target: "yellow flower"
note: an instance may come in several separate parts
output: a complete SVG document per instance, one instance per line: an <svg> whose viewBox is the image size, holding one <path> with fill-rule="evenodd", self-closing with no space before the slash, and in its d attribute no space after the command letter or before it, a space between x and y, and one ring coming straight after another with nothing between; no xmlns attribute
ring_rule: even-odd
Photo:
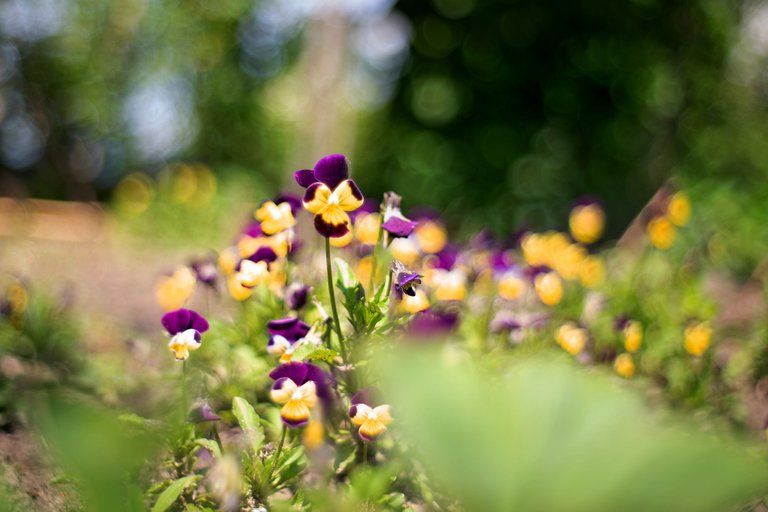
<svg viewBox="0 0 768 512"><path fill-rule="evenodd" d="M170 276L165 276L161 278L156 286L155 291L156 298L161 307L167 311L178 309L184 305L194 292L196 281L196 276L194 272L187 267L180 267Z"/></svg>
<svg viewBox="0 0 768 512"><path fill-rule="evenodd" d="M240 260L239 252L237 248L233 247L228 247L220 252L217 262L219 268L224 275L229 275L235 272L237 265Z"/></svg>
<svg viewBox="0 0 768 512"><path fill-rule="evenodd" d="M353 239L353 235L352 231L348 231L347 233L339 237L333 237L329 238L330 245L338 248L345 247L350 244Z"/></svg>
<svg viewBox="0 0 768 512"><path fill-rule="evenodd" d="M515 271L510 271L504 273L499 280L498 287L499 296L507 300L516 300L524 294L528 286L527 282L519 272Z"/></svg>
<svg viewBox="0 0 768 512"><path fill-rule="evenodd" d="M563 247L554 249L549 253L553 255L550 259L552 267L566 280L573 280L579 277L580 268L582 264L588 256L586 249L579 244L569 244Z"/></svg>
<svg viewBox="0 0 768 512"><path fill-rule="evenodd" d="M381 405L374 408L362 403L352 405L349 412L352 423L359 428L358 433L365 441L371 441L375 439L386 431L388 426L392 421L389 405Z"/></svg>
<svg viewBox="0 0 768 512"><path fill-rule="evenodd" d="M521 245L523 256L527 263L531 266L543 266L548 260L547 249L542 235L535 233L528 233L522 238Z"/></svg>
<svg viewBox="0 0 768 512"><path fill-rule="evenodd" d="M445 246L447 242L447 234L442 224L436 221L428 220L418 224L414 231L414 235L420 248L424 253L431 254L439 253Z"/></svg>
<svg viewBox="0 0 768 512"><path fill-rule="evenodd" d="M586 344L587 336L587 331L572 322L565 322L556 332L556 341L565 351L574 356L582 352Z"/></svg>
<svg viewBox="0 0 768 512"><path fill-rule="evenodd" d="M570 231L574 239L581 243L588 244L593 243L599 239L603 232L605 223L605 215L601 207L595 202L590 204L576 206L571 212L569 219L569 223Z"/></svg>
<svg viewBox="0 0 768 512"><path fill-rule="evenodd" d="M21 314L26 311L28 303L28 295L26 290L22 284L18 282L13 282L8 287L6 291L6 299L10 307L11 314Z"/></svg>
<svg viewBox="0 0 768 512"><path fill-rule="evenodd" d="M684 346L686 351L691 355L699 357L705 353L711 344L711 340L712 330L708 322L703 322L690 325L685 329L684 338Z"/></svg>
<svg viewBox="0 0 768 512"><path fill-rule="evenodd" d="M430 304L425 292L421 288L415 289L415 295L411 296L404 294L399 306L401 310L407 313L413 314L426 309L430 306Z"/></svg>
<svg viewBox="0 0 768 512"><path fill-rule="evenodd" d="M251 296L253 292L253 288L247 287L243 285L238 274L230 274L227 278L227 284L230 295L236 300L242 302Z"/></svg>
<svg viewBox="0 0 768 512"><path fill-rule="evenodd" d="M411 238L395 238L389 246L389 250L394 258L402 262L407 267L414 267L418 263L420 255L419 249L416 243Z"/></svg>
<svg viewBox="0 0 768 512"><path fill-rule="evenodd" d="M354 230L356 239L360 242L367 245L375 245L378 241L381 222L381 216L377 213L370 213L368 214L362 214L357 217L354 224Z"/></svg>
<svg viewBox="0 0 768 512"><path fill-rule="evenodd" d="M618 356L617 356L614 362L614 368L617 374L626 379L633 378L635 371L635 364L632 357L629 353L624 353Z"/></svg>
<svg viewBox="0 0 768 512"><path fill-rule="evenodd" d="M561 279L555 272L548 272L547 273L539 274L534 278L534 287L539 298L545 305L553 306L559 303L562 299L564 291Z"/></svg>
<svg viewBox="0 0 768 512"><path fill-rule="evenodd" d="M276 381L270 393L270 397L274 402L283 406L280 413L284 423L290 426L295 427L305 425L309 420L311 409L316 405L317 401L316 386L314 381L308 381L300 386L298 386L289 378L283 378Z"/></svg>
<svg viewBox="0 0 768 512"><path fill-rule="evenodd" d="M325 430L322 421L314 419L311 419L302 433L302 443L308 450L313 451L323 445Z"/></svg>
<svg viewBox="0 0 768 512"><path fill-rule="evenodd" d="M678 192L671 196L667 205L667 216L670 221L677 226L681 227L687 225L690 219L692 209L690 201L685 193L681 192Z"/></svg>
<svg viewBox="0 0 768 512"><path fill-rule="evenodd" d="M277 205L271 201L266 201L254 214L255 218L261 222L260 226L262 231L266 235L272 235L290 228L294 226L296 222L292 212L289 202L284 202Z"/></svg>
<svg viewBox="0 0 768 512"><path fill-rule="evenodd" d="M241 258L247 258L254 254L260 247L268 247L272 249L278 257L285 257L292 242L292 231L283 231L271 236L267 236L251 237L246 235L241 237L238 241L238 247Z"/></svg>
<svg viewBox="0 0 768 512"><path fill-rule="evenodd" d="M650 240L653 245L660 250L664 250L668 249L673 245L676 234L675 226L665 217L657 216L652 219L648 224L647 228L647 232Z"/></svg>
<svg viewBox="0 0 768 512"><path fill-rule="evenodd" d="M174 353L176 359L181 361L186 360L189 356L190 351L196 350L201 346L200 333L194 329L189 329L173 336L169 342L169 350Z"/></svg>
<svg viewBox="0 0 768 512"><path fill-rule="evenodd" d="M435 295L438 300L443 301L463 301L467 294L466 281L466 275L462 269L454 269L450 271L446 271L441 269L435 269L430 273L432 285L435 289Z"/></svg>
<svg viewBox="0 0 768 512"><path fill-rule="evenodd" d="M587 288L594 288L602 284L605 276L605 267L602 259L598 256L591 255L586 257L581 263L578 270L578 276L581 284Z"/></svg>
<svg viewBox="0 0 768 512"><path fill-rule="evenodd" d="M303 201L304 208L315 215L314 223L317 231L324 236L332 238L346 234L350 228L350 219L348 213L357 209L363 204L363 195L352 180L347 179L339 183L333 191L327 184L320 182L314 183L307 188Z"/></svg>
<svg viewBox="0 0 768 512"><path fill-rule="evenodd" d="M625 349L630 353L635 353L641 347L643 336L642 325L637 320L629 320L623 328L624 344Z"/></svg>

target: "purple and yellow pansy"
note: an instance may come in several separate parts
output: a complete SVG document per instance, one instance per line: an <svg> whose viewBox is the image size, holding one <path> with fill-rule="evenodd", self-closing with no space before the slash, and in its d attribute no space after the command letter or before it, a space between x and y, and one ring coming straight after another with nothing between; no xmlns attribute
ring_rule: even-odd
<svg viewBox="0 0 768 512"><path fill-rule="evenodd" d="M190 351L194 351L201 347L202 339L202 334L209 329L209 325L206 319L201 315L195 311L183 308L166 313L161 319L161 323L171 338L168 345L170 351L173 352L177 360L185 361L189 356Z"/></svg>
<svg viewBox="0 0 768 512"><path fill-rule="evenodd" d="M335 238L345 236L350 230L350 218L348 213L357 209L362 205L364 199L362 193L353 180L349 179L349 172L348 161L344 155L334 154L320 159L312 170L300 170L295 173L295 179L298 184L306 189L303 200L304 208L314 215L314 224L317 231L326 238Z"/></svg>

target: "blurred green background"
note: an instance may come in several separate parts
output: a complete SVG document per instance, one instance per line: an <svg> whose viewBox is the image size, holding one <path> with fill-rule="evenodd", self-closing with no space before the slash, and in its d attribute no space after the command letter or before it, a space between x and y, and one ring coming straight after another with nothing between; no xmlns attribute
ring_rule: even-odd
<svg viewBox="0 0 768 512"><path fill-rule="evenodd" d="M508 237L522 224L534 227L562 227L567 210L578 196L595 195L607 204L609 234L617 237L662 183L671 177L702 191L697 200L716 190L722 203L735 202L753 212L768 204L765 54L768 50L768 9L764 3L743 1L575 0L542 3L532 0L223 0L219 2L158 0L5 0L0 6L0 194L9 196L108 201L120 178L135 171L157 174L172 161L203 162L222 179L247 177L262 190L273 191L290 186L291 171L310 165L329 152L347 152L363 191L374 197L391 188L405 193L407 206L426 205L442 210L450 222L468 232L484 226Z"/></svg>

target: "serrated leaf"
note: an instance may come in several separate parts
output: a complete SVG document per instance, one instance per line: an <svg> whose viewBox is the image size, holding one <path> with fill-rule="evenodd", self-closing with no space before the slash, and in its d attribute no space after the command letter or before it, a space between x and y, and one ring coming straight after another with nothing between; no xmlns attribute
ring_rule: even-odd
<svg viewBox="0 0 768 512"><path fill-rule="evenodd" d="M326 347L319 347L311 346L312 350L308 354L304 355L299 359L297 359L295 353L292 360L296 360L300 361L309 360L325 362L325 363L332 364L334 360L339 354L335 351Z"/></svg>
<svg viewBox="0 0 768 512"><path fill-rule="evenodd" d="M202 477L198 475L188 475L190 476L183 477L174 481L160 494L155 504L151 510L151 512L164 512L173 505L188 485L200 479Z"/></svg>
<svg viewBox="0 0 768 512"><path fill-rule="evenodd" d="M258 454L263 445L265 439L265 435L258 416L253 407L248 401L240 397L234 397L232 405L232 411L237 420L240 427L246 435L250 449L254 455Z"/></svg>
<svg viewBox="0 0 768 512"><path fill-rule="evenodd" d="M194 444L206 449L212 453L215 459L221 457L221 451L219 446L217 442L213 440L205 438L195 439Z"/></svg>

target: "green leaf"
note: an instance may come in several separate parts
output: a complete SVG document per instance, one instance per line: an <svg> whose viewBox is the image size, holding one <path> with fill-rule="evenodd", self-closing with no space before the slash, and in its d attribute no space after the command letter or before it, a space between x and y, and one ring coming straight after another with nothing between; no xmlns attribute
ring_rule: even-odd
<svg viewBox="0 0 768 512"><path fill-rule="evenodd" d="M334 360L339 354L335 351L326 347L318 347L311 345L304 345L310 347L310 350L305 351L303 346L292 355L292 360L301 361L307 360L320 361L330 364L332 364Z"/></svg>
<svg viewBox="0 0 768 512"><path fill-rule="evenodd" d="M245 434L253 454L257 455L262 447L265 439L265 434L253 407L248 401L240 397L234 397L232 405L232 411L236 418L240 427Z"/></svg>
<svg viewBox="0 0 768 512"><path fill-rule="evenodd" d="M213 454L214 458L218 458L221 457L221 451L219 446L217 442L213 440L205 438L199 438L194 441L195 445L202 447L208 450Z"/></svg>
<svg viewBox="0 0 768 512"><path fill-rule="evenodd" d="M424 462L431 476L467 510L535 512L545 510L549 512L640 512L651 510L675 512L728 510L766 490L765 474L768 469L764 461L752 455L755 448L719 431L716 436L678 418L662 418L611 379L588 373L568 359L520 357L510 361L498 375L451 352L404 347L390 357L371 358L378 366L382 390L398 413L393 424L415 457Z"/></svg>
<svg viewBox="0 0 768 512"><path fill-rule="evenodd" d="M178 499L188 485L198 480L203 477L197 475L188 475L190 476L183 477L174 481L161 493L152 509L152 512L164 512Z"/></svg>

